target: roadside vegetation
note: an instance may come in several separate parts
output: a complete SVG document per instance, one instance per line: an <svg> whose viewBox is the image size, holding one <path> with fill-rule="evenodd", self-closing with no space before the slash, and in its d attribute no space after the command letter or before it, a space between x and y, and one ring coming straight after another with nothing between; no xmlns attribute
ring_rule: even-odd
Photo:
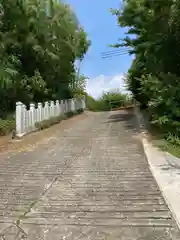
<svg viewBox="0 0 180 240"><path fill-rule="evenodd" d="M89 47L90 42L84 29L80 26L76 15L68 5L56 0L0 0L0 56L1 60L0 65L0 135L4 135L12 131L15 125L14 113L15 109L15 105L17 101L21 101L28 106L30 102L42 102L50 100L58 100L72 98L84 94L85 88L85 76L78 76L74 61L82 61Z"/></svg>
<svg viewBox="0 0 180 240"><path fill-rule="evenodd" d="M102 96L97 99L95 99L92 97L88 95L87 96L87 108L92 111L108 111L118 109L123 107L127 107L132 105L132 101L130 96L127 94L121 93L120 91L116 90L111 90L113 91L105 92L102 95Z"/></svg>
<svg viewBox="0 0 180 240"><path fill-rule="evenodd" d="M49 119L45 120L41 122L36 123L36 128L39 130L43 130L52 126L61 122L62 121L77 115L83 113L84 111L84 109L78 109L78 110L74 112L70 111L72 112L68 112L63 115L57 116L58 117L53 117Z"/></svg>
<svg viewBox="0 0 180 240"><path fill-rule="evenodd" d="M180 82L180 20L179 16L180 12L180 0L163 0L159 1L141 0L125 0L120 10L112 10L112 13L117 16L118 24L123 27L126 27L127 31L125 38L113 46L120 48L120 47L128 49L129 53L134 55L134 60L126 76L128 88L132 93L134 98L138 101L143 112L148 120L149 125L148 127L156 141L163 148L180 156Z"/></svg>

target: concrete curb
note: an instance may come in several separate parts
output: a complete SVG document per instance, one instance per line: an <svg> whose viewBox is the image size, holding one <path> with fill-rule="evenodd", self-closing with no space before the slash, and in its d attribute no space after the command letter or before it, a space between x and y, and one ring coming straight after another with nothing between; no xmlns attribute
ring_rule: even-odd
<svg viewBox="0 0 180 240"><path fill-rule="evenodd" d="M138 124L140 128L140 139L142 144L146 159L147 159L150 169L157 183L166 202L180 230L180 163L180 159L177 158L166 152L164 152L153 146L147 139L146 135L146 131L144 131L144 124L142 116L138 110L139 109L135 109L135 114Z"/></svg>
<svg viewBox="0 0 180 240"><path fill-rule="evenodd" d="M173 216L176 221L179 228L180 230L180 176L180 170L176 170L175 168L172 168L166 160L166 158L163 152L156 148L144 138L143 137L141 138L144 151L146 157L151 171L158 185L167 204Z"/></svg>

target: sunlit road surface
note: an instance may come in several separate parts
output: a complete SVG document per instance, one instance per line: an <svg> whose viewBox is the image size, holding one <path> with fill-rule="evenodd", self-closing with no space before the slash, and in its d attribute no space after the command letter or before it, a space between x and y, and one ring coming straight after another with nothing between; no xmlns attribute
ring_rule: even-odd
<svg viewBox="0 0 180 240"><path fill-rule="evenodd" d="M73 123L71 127L57 133L48 141L31 151L26 152L6 154L1 157L0 166L0 240L30 239L59 240L180 240L180 235L176 223L171 214L150 171L139 140L135 120L132 114L122 111L109 113L91 113L84 119Z"/></svg>

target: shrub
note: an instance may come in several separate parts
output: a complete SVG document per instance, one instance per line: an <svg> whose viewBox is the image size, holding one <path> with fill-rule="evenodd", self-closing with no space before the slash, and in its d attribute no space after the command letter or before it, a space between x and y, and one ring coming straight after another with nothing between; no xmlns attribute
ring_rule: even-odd
<svg viewBox="0 0 180 240"><path fill-rule="evenodd" d="M69 118L75 115L76 114L72 111L70 111L66 113L67 117Z"/></svg>
<svg viewBox="0 0 180 240"><path fill-rule="evenodd" d="M10 119L4 120L6 119L0 119L0 135L2 136L10 134L15 128L16 122L15 124L15 119Z"/></svg>
<svg viewBox="0 0 180 240"><path fill-rule="evenodd" d="M114 109L122 107L130 106L132 105L132 101L131 96L127 95L129 94L124 94L117 90L115 90L105 93L103 93L101 97L97 99L93 99L91 96L87 96L87 108L92 111L109 111L112 109Z"/></svg>
<svg viewBox="0 0 180 240"><path fill-rule="evenodd" d="M76 111L78 115L79 114L84 112L84 109L80 108L82 109L79 109Z"/></svg>
<svg viewBox="0 0 180 240"><path fill-rule="evenodd" d="M47 120L44 120L35 124L36 128L40 130L46 129L46 128L50 127L50 126L55 124L58 123L58 119L52 118L51 118Z"/></svg>
<svg viewBox="0 0 180 240"><path fill-rule="evenodd" d="M65 115L61 115L56 117L51 117L50 119L44 120L35 124L35 125L37 129L42 130L50 127L51 126L61 122L63 120L67 119L67 116Z"/></svg>
<svg viewBox="0 0 180 240"><path fill-rule="evenodd" d="M35 125L37 129L42 130L50 127L51 126L56 124L62 121L62 120L66 120L66 119L78 114L82 113L85 110L81 109L78 109L78 110L74 112L72 111L69 112L65 114L55 117L53 117L49 119L36 123Z"/></svg>

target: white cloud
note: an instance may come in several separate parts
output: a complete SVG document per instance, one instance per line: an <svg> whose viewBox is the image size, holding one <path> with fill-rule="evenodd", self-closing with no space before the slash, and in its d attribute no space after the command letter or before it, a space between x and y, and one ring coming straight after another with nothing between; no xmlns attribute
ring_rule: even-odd
<svg viewBox="0 0 180 240"><path fill-rule="evenodd" d="M111 76L107 76L101 75L91 79L88 79L87 84L87 90L88 94L95 98L97 98L101 96L103 92L106 92L114 89L118 89L123 92L125 92L126 91L124 79L124 75L122 74L118 74L120 75Z"/></svg>

